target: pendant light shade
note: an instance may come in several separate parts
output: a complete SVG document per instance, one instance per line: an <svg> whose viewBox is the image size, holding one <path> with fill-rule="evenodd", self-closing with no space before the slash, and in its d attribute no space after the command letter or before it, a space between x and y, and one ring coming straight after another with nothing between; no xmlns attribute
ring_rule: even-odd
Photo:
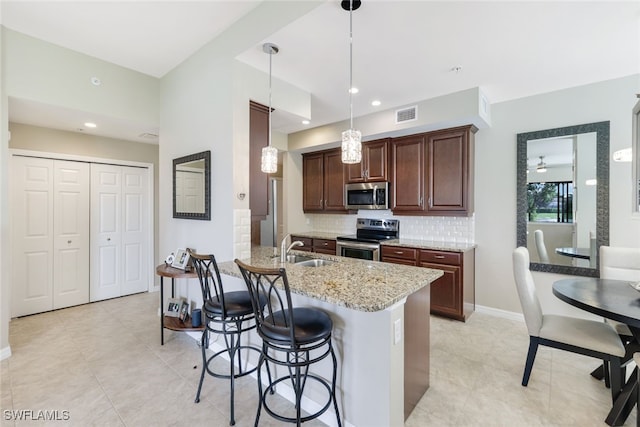
<svg viewBox="0 0 640 427"><path fill-rule="evenodd" d="M271 146L267 146L262 149L261 162L261 171L265 173L273 173L277 172L278 151L277 148Z"/></svg>
<svg viewBox="0 0 640 427"><path fill-rule="evenodd" d="M265 43L263 46L263 51L269 55L269 98L268 133L268 145L262 149L261 162L261 171L264 173L273 173L277 172L278 150L274 147L271 146L272 136L271 138L272 128L272 109L271 105L272 99L272 57L279 52L279 48L275 44L269 43Z"/></svg>
<svg viewBox="0 0 640 427"><path fill-rule="evenodd" d="M350 128L342 133L342 154L341 158L343 163L350 164L360 163L362 159L361 132L353 128L353 108L352 103L353 87L352 80L353 68L352 64L353 50L352 23L352 12L360 7L362 1L346 0L341 2L341 7L345 10L349 10L349 19L350 23L349 34L350 51L349 62L349 89L350 111Z"/></svg>
<svg viewBox="0 0 640 427"><path fill-rule="evenodd" d="M342 132L342 154L341 158L343 163L349 164L360 163L362 158L361 147L361 132L358 130L350 129Z"/></svg>

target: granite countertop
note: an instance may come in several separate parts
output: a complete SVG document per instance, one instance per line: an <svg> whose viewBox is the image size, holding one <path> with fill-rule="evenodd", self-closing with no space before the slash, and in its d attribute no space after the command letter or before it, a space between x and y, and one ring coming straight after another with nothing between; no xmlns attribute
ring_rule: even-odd
<svg viewBox="0 0 640 427"><path fill-rule="evenodd" d="M319 267L307 267L289 263L285 264L289 284L292 292L322 301L360 311L370 312L383 310L415 292L443 275L443 271L429 268L407 266L389 263L366 261L350 258L313 253L313 258L317 258L336 261L331 264ZM278 268L282 266L279 256L274 256L274 247L252 247L251 258L240 260L247 264L263 268ZM221 273L240 278L241 274L236 264L232 260L218 264ZM308 252L292 250L290 254L310 256Z"/></svg>
<svg viewBox="0 0 640 427"><path fill-rule="evenodd" d="M427 249L457 252L465 252L474 249L477 245L474 243L470 243L452 242L415 239L407 239L402 238L398 239L394 239L381 242L381 245L390 246L397 246L410 247L422 249Z"/></svg>

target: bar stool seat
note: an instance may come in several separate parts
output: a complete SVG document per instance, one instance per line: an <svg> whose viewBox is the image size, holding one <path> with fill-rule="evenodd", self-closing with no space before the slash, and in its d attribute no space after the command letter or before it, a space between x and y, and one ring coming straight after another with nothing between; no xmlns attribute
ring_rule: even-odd
<svg viewBox="0 0 640 427"><path fill-rule="evenodd" d="M224 306L226 314L229 317L252 315L253 311L252 305L249 293L246 291L237 291L235 292L228 292L224 294ZM203 309L210 313L220 315L223 313L223 308L222 303L219 298L214 298L204 302Z"/></svg>
<svg viewBox="0 0 640 427"><path fill-rule="evenodd" d="M298 425L302 423L319 417L333 405L338 426L342 426L336 396L337 361L332 344L332 335L333 323L329 315L320 309L293 306L285 268L271 269L254 267L235 260L241 272L251 296L258 335L262 338L263 344L257 373L259 400L255 423L258 427L262 407L270 415L278 420ZM321 408L310 414L303 416L301 407L302 397L309 382L313 382L326 391L326 402L318 404ZM285 415L286 409L269 403L269 395L274 393L276 386L281 383L289 384L295 395L295 416ZM329 356L332 363L331 380L310 372L309 368ZM266 390L263 390L261 371L263 365L267 367L268 379ZM279 372L274 370L275 379L271 377L270 364L286 368ZM260 300L261 294L270 296L265 303ZM320 390L315 395L320 395Z"/></svg>

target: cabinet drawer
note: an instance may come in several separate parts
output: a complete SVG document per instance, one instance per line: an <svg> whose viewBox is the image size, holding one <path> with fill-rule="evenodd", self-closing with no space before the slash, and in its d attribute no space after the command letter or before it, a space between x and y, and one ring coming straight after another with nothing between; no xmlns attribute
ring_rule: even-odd
<svg viewBox="0 0 640 427"><path fill-rule="evenodd" d="M324 250L329 250L333 251L334 254L336 250L336 241L334 240L320 239L313 239L313 247L315 251Z"/></svg>
<svg viewBox="0 0 640 427"><path fill-rule="evenodd" d="M381 247L382 251L382 255L383 259L388 257L395 258L409 259L415 261L417 258L417 249L411 248L392 246L383 246Z"/></svg>
<svg viewBox="0 0 640 427"><path fill-rule="evenodd" d="M300 241L305 245L301 247L299 246L294 247L293 249L297 250L306 251L312 251L313 245L313 241L311 238L303 237L292 235L291 238L291 242L296 241Z"/></svg>
<svg viewBox="0 0 640 427"><path fill-rule="evenodd" d="M461 253L457 252L431 251L433 250L420 250L420 261L440 264L455 265L461 265Z"/></svg>

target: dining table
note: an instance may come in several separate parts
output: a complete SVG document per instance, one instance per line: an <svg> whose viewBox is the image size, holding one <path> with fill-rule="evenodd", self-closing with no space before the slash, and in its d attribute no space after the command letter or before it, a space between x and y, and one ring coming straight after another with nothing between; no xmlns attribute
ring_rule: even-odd
<svg viewBox="0 0 640 427"><path fill-rule="evenodd" d="M590 248L577 247L559 247L554 249L557 254L569 257L589 260L591 256Z"/></svg>
<svg viewBox="0 0 640 427"><path fill-rule="evenodd" d="M640 344L640 292L635 287L636 283L628 281L596 278L576 278L556 280L552 286L552 292L559 299L573 306L602 317L620 322L629 326L635 340L634 345L626 349L637 348ZM618 394L614 399L612 407L604 422L611 426L622 426L637 402L638 384L638 367L636 366Z"/></svg>

